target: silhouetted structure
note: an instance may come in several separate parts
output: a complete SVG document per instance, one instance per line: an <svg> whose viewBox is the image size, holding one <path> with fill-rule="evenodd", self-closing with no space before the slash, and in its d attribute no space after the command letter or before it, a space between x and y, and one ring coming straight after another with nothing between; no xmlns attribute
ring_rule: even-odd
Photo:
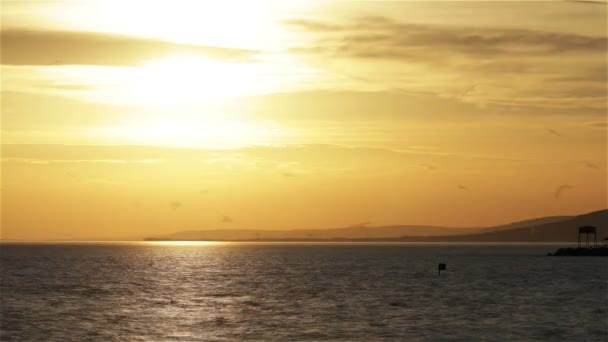
<svg viewBox="0 0 608 342"><path fill-rule="evenodd" d="M442 270L446 270L446 264L444 263L440 263L438 266L438 274L439 276Z"/></svg>
<svg viewBox="0 0 608 342"><path fill-rule="evenodd" d="M579 227L578 234L578 244L577 248L560 248L554 253L548 253L548 256L608 256L608 243L606 243L602 246L598 246L597 241L597 231L596 227L592 226L583 226ZM584 245L582 245L581 236L583 234L585 234L585 238ZM593 234L593 241L589 240L589 234ZM608 242L608 238L603 239Z"/></svg>
<svg viewBox="0 0 608 342"><path fill-rule="evenodd" d="M581 248L581 235L585 233L585 248L593 248L597 247L597 236L596 227L592 226L581 226L583 227L579 227L578 238L578 248ZM589 239L589 235L593 233L593 243L591 246Z"/></svg>

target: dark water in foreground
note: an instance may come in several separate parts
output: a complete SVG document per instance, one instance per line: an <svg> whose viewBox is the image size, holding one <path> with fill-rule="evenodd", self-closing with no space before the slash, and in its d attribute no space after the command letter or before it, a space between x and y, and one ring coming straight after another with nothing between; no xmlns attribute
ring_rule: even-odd
<svg viewBox="0 0 608 342"><path fill-rule="evenodd" d="M0 339L4 341L23 340L130 340L169 341L173 340L350 341L602 341L608 338L608 259L583 257L544 257L557 246L425 245L234 244L181 246L147 243L125 244L1 244ZM447 262L447 271L437 276L438 262Z"/></svg>

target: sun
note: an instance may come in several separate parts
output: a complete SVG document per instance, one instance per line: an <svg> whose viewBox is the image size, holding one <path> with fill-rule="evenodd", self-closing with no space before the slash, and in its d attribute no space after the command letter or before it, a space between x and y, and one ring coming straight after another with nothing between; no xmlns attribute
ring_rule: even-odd
<svg viewBox="0 0 608 342"><path fill-rule="evenodd" d="M267 94L282 89L292 89L302 81L316 76L316 71L299 64L297 60L292 60L287 56L258 56L248 61L215 58L196 54L172 54L160 58L146 60L135 66L69 66L39 70L41 76L50 82L85 85L80 89L62 89L60 94L89 102L146 108L182 109L215 103L220 103L237 98Z"/></svg>
<svg viewBox="0 0 608 342"><path fill-rule="evenodd" d="M134 109L137 113L132 112L120 123L93 128L88 134L109 142L179 147L236 148L250 145L277 144L286 134L286 130L275 122L247 119L247 112L239 113L227 112L226 105L239 98L267 92L277 86L276 79L268 75L271 70L252 63L211 59L195 55L172 55L165 58L147 61L138 66L114 73L109 72L90 75L100 83L113 86L103 86L91 95L100 97L92 100L108 101Z"/></svg>
<svg viewBox="0 0 608 342"><path fill-rule="evenodd" d="M284 144L286 136L291 134L285 128L288 123L278 124L285 112L258 115L255 100L248 99L273 93L298 91L319 84L325 77L324 72L304 58L291 53L289 49L293 33L285 29L283 22L300 8L309 8L312 0L279 1L275 0L248 1L230 0L219 2L188 0L170 2L156 1L83 0L79 1L66 1L62 6L50 6L47 20L61 24L61 29L119 35L201 47L201 49L186 49L162 50L165 55L153 54L147 55L134 65L72 65L44 68L38 71L50 83L82 86L53 89L45 91L95 105L115 107L122 114L92 127L85 127L77 133L101 142L171 146L229 148L260 144ZM208 54L204 47L248 51L240 56ZM270 119L260 120L262 116Z"/></svg>
<svg viewBox="0 0 608 342"><path fill-rule="evenodd" d="M265 74L266 70L255 65L241 62L210 59L201 56L175 55L163 59L148 61L137 67L133 73L119 82L120 86L115 96L120 102L130 104L142 109L145 114L138 117L133 117L124 124L102 128L103 136L109 136L114 141L121 141L126 143L183 147L233 148L256 144L269 144L276 143L276 139L285 135L285 130L274 122L253 120L237 115L221 112L222 103L237 101L241 97L263 93L276 86L273 82L273 78Z"/></svg>
<svg viewBox="0 0 608 342"><path fill-rule="evenodd" d="M228 99L259 94L271 90L275 85L272 78L264 67L256 64L212 59L199 56L177 55L161 59L144 62L120 82L120 86L124 102L149 107L190 107L213 102L224 101Z"/></svg>

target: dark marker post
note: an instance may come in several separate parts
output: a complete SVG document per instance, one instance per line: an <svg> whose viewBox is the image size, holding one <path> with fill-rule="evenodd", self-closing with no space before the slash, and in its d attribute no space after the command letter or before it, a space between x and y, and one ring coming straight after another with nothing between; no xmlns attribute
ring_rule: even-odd
<svg viewBox="0 0 608 342"><path fill-rule="evenodd" d="M439 263L438 268L438 275L440 275L442 270L446 270L446 264L444 263Z"/></svg>

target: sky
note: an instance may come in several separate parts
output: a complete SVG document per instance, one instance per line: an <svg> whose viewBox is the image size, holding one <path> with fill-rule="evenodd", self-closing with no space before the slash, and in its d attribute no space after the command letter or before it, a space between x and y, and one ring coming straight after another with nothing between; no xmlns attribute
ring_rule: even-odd
<svg viewBox="0 0 608 342"><path fill-rule="evenodd" d="M136 238L185 230L245 228L274 229L343 227L366 221L369 225L419 224L470 227L494 225L541 216L578 214L607 208L607 2L598 1L276 1L2 0L1 61L1 239L13 240Z"/></svg>

